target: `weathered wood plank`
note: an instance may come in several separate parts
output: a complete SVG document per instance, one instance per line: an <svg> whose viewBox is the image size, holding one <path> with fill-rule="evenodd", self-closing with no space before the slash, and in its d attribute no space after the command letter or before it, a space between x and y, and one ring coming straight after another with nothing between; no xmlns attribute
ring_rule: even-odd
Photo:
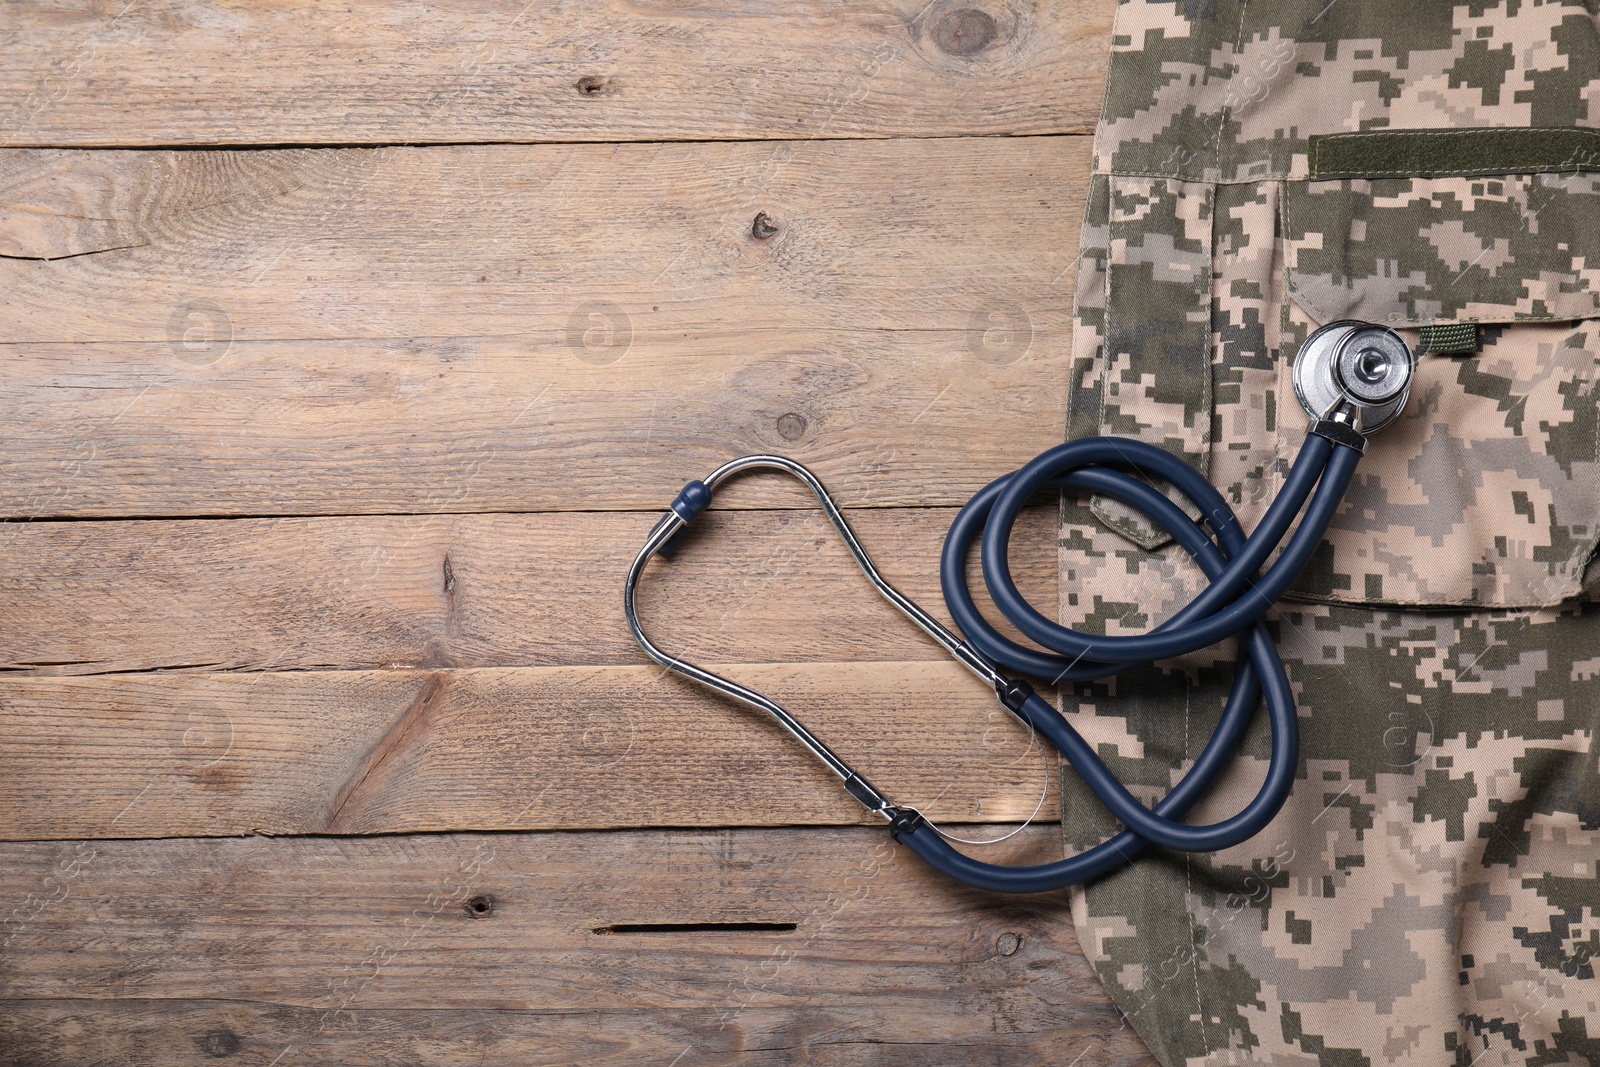
<svg viewBox="0 0 1600 1067"><path fill-rule="evenodd" d="M192 373L222 357L221 336L232 340L527 337L566 363L613 363L633 345L673 340L680 355L707 334L756 329L1012 331L1067 329L1090 145L1084 136L839 142L571 145L250 151L13 151L0 161L0 340L172 342Z"/></svg>
<svg viewBox="0 0 1600 1067"><path fill-rule="evenodd" d="M0 145L89 145L686 140L1083 132L1098 114L1112 4L1083 0L1037 5L1010 0L901 0L868 6L841 5L824 0L735 0L695 6L624 1L568 6L509 0L458 0L419 7L372 0L317 6L283 0L245 5L164 0L125 4L16 0L7 6L7 47L0 57Z"/></svg>
<svg viewBox="0 0 1600 1067"><path fill-rule="evenodd" d="M867 1006L744 1009L724 1021L724 1012L712 1009L635 1009L617 1012L553 1012L474 1008L351 1010L324 1024L317 1009L222 1000L99 1000L9 1001L0 1022L0 1055L20 1064L84 1067L113 1063L130 1067L214 1067L220 1059L269 1066L274 1055L284 1054L276 1067L330 1064L342 1067L460 1067L525 1067L530 1064L782 1067L800 1062L838 1067L1003 1067L1065 1064L1077 1057L1076 1067L1157 1067L1130 1028L1121 1029L1101 1003L1105 993L1085 986L1075 1010L1063 1009L1055 1025L1043 1031L999 1029L1012 1007L974 1004L978 1019L955 1022L934 1008L921 1012L899 1000L890 1009Z"/></svg>
<svg viewBox="0 0 1600 1067"><path fill-rule="evenodd" d="M348 834L475 829L583 829L655 826L855 824L875 822L782 728L757 712L720 700L653 666L95 676L72 678L9 678L0 685L0 839L91 838L329 833ZM888 794L938 820L1019 821L1038 807L1048 765L1039 748L980 683L949 662L736 665L721 669L785 704ZM1040 816L1054 818L1055 803L1047 797Z"/></svg>
<svg viewBox="0 0 1600 1067"><path fill-rule="evenodd" d="M849 504L958 504L993 476L1060 439L1075 224L1087 159L1081 137L802 145L785 165L746 156L761 145L693 145L259 153L21 153L1 165L8 253L72 259L0 259L0 335L15 340L0 371L6 465L23 474L0 485L0 514L17 517L414 512L659 507L683 481L741 452L782 450L815 465ZM739 200L767 205L788 229L757 240ZM782 507L797 496L786 486L735 498Z"/></svg>
<svg viewBox="0 0 1600 1067"><path fill-rule="evenodd" d="M1098 985L1072 933L1065 895L997 899L945 883L878 829L565 834L515 834L329 839L0 844L0 902L7 903L0 987L0 1051L22 1060L51 1035L59 1040L47 1062L145 1062L160 1049L176 1064L220 1053L264 1063L284 1054L347 1062L526 1062L832 1063L1149 1063ZM1011 861L1040 859L1060 847L1055 828L1041 828L999 851Z"/></svg>
<svg viewBox="0 0 1600 1067"><path fill-rule="evenodd" d="M15 345L0 362L0 457L12 476L0 481L0 514L13 518L179 516L664 509L684 483L741 454L776 451L810 465L847 506L960 505L990 480L1059 442L1067 387L1065 344L1053 333L1034 334L1027 357L1002 367L978 357L962 333L762 333L635 344L626 359L604 367L585 363L563 348L510 340L240 343L216 366L188 367L163 345ZM769 475L746 478L718 495L718 506L806 508L813 498L791 479Z"/></svg>
<svg viewBox="0 0 1600 1067"><path fill-rule="evenodd" d="M639 664L644 661L621 614L622 575L655 520L650 515L580 512L559 514L21 523L0 530L0 603L0 670L27 675L68 675L160 670L231 671ZM639 597L645 623L662 645L698 660L739 662L943 660L943 651L877 596L819 510L799 512L716 511L705 516L680 554L649 571ZM938 580L938 557L953 509L855 509L850 519L887 578L946 622ZM1042 505L1025 511L1013 538L1012 568L1020 587L1042 605L1056 600L1055 510ZM975 552L969 568L972 588L982 595Z"/></svg>

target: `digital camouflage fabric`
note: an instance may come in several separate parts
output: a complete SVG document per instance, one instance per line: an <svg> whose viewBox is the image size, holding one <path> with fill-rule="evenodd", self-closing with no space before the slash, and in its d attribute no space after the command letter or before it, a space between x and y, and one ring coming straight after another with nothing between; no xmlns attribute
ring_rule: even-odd
<svg viewBox="0 0 1600 1067"><path fill-rule="evenodd" d="M1430 342L1404 417L1374 437L1322 548L1271 621L1300 705L1301 773L1285 810L1252 842L1215 855L1154 854L1073 894L1080 939L1123 1012L1165 1065L1547 1064L1600 1063L1600 768L1594 743L1600 717L1600 141L1600 23L1594 2L1386 4L1370 0L1126 2L1118 7L1080 264L1068 437L1119 433L1163 445L1206 473L1252 527L1276 494L1309 423L1290 386L1289 363L1309 332L1340 317L1385 322L1420 348ZM1065 693L1065 709L1113 767L1153 803L1199 752L1225 701L1233 650L1222 647ZM1061 532L1062 620L1095 633L1141 632L1198 592L1202 578L1174 544L1112 501L1066 502ZM1230 778L1193 818L1207 822L1239 810L1264 775L1269 743L1260 721ZM1070 849L1101 841L1115 825L1068 770L1061 804Z"/></svg>

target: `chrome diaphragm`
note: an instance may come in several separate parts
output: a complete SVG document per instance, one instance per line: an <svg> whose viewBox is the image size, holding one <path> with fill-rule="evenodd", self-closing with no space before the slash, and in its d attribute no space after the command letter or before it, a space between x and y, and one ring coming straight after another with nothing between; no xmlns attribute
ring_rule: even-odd
<svg viewBox="0 0 1600 1067"><path fill-rule="evenodd" d="M1325 419L1341 406L1354 417L1354 427L1365 435L1381 429L1396 419L1407 401L1416 366L1416 357L1405 340L1392 330L1377 324L1345 319L1325 326L1314 332L1299 349L1293 368L1293 386L1303 407L1313 419Z"/></svg>

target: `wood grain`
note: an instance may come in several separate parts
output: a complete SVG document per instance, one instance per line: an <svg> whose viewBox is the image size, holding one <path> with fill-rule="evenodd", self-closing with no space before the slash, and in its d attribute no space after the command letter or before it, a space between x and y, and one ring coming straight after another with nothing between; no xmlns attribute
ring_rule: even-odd
<svg viewBox="0 0 1600 1067"><path fill-rule="evenodd" d="M889 1007L861 1005L742 1009L724 1021L725 1009L629 1009L624 1011L558 1012L473 1008L352 1009L325 1023L318 1009L211 999L155 1000L76 999L8 1002L0 1024L0 1053L24 1064L117 1064L129 1067L215 1067L219 1061L270 1065L273 1055L285 1054L279 1065L336 1064L342 1067L460 1067L521 1067L537 1064L783 1067L799 1062L842 1067L1001 1067L1063 1064L1062 1054L1078 1057L1076 1067L1157 1067L1132 1030L1121 1025L1099 991L1085 983L1075 1004L1063 1004L1044 1030L1002 1030L1011 1012L1030 1010L1027 994L1012 993L997 1006L962 997L978 1015L974 1020L952 1020L934 1008L918 1009L901 996Z"/></svg>
<svg viewBox="0 0 1600 1067"><path fill-rule="evenodd" d="M13 343L0 370L4 461L33 475L0 485L0 515L26 518L659 508L685 480L745 451L782 451L815 466L849 505L958 504L993 477L1060 439L1080 182L1088 163L1082 137L764 145L570 146L230 153L20 152L0 165L0 334ZM797 496L789 487L749 493L746 503L780 507ZM759 206L780 221L776 236L755 239L750 221Z"/></svg>
<svg viewBox="0 0 1600 1067"><path fill-rule="evenodd" d="M15 902L1 928L7 965L0 973L0 1057L27 1062L51 1039L48 1062L187 1062L218 1054L265 1064L292 1046L301 1055L350 1063L421 1062L792 1063L1151 1063L1103 995L1071 932L1065 895L994 898L941 881L881 832L862 829L487 835L329 839L42 843L0 845L0 901ZM1036 861L1056 844L1048 828L1028 835L1007 858Z"/></svg>
<svg viewBox="0 0 1600 1067"><path fill-rule="evenodd" d="M840 825L875 822L782 728L755 711L718 699L655 666L200 674L140 674L6 679L0 694L6 728L0 738L0 840L328 833L349 834L476 829L587 829L638 826ZM781 702L889 795L940 820L1021 821L1037 808L1049 769L1039 747L977 680L949 662L713 665ZM1039 814L1054 819L1053 790Z"/></svg>
<svg viewBox="0 0 1600 1067"><path fill-rule="evenodd" d="M580 512L557 514L23 523L0 530L0 603L0 670L22 675L68 675L122 672L626 665L646 662L623 621L622 577L654 521L652 515ZM679 555L648 570L639 599L643 620L662 646L698 660L729 662L945 660L945 653L874 592L820 510L799 511L719 511L703 516ZM947 623L938 582L939 552L954 511L942 509L854 509L850 521L888 579ZM1020 588L1039 605L1056 601L1055 508L1040 505L1025 512L1013 536L1012 572ZM984 597L975 551L968 570L975 594Z"/></svg>
<svg viewBox="0 0 1600 1067"><path fill-rule="evenodd" d="M18 345L0 349L0 454L7 469L27 474L0 481L0 514L14 519L664 509L685 483L742 454L778 452L811 466L846 507L958 506L994 478L1059 442L1067 387L1066 348L1054 333L1035 333L1026 356L1004 367L975 356L965 334L885 333L751 333L635 345L625 360L597 368L563 348L507 340L239 343L216 366L188 367L164 345ZM718 507L806 507L815 502L797 482L769 474L740 480L718 495Z"/></svg>
<svg viewBox="0 0 1600 1067"><path fill-rule="evenodd" d="M633 345L694 350L703 336L751 329L1061 331L1070 325L1076 242L1089 166L1088 137L1021 137L841 142L570 145L251 151L14 151L0 161L0 338L7 340L169 342L194 364L221 357L200 341L516 337L559 352L563 360L611 365ZM765 212L773 232L755 236L756 214Z"/></svg>
<svg viewBox="0 0 1600 1067"><path fill-rule="evenodd" d="M1085 0L1035 5L1017 0L898 0L863 7L818 0L732 0L693 6L636 0L566 6L511 0L458 0L415 7L368 0L318 6L284 0L239 4L145 0L135 5L17 0L7 6L8 45L0 59L0 144L86 145L698 140L1085 132L1097 118L1112 4Z"/></svg>
<svg viewBox="0 0 1600 1067"><path fill-rule="evenodd" d="M910 0L526 5L523 0L308 4L295 0L22 0L7 7L0 96L0 520L0 584L0 1064L673 1064L1154 1064L1101 989L1072 936L1065 896L995 899L945 883L897 848L778 728L639 662L616 610L621 572L646 528L684 481L747 451L790 453L823 474L892 578L932 607L937 547L956 504L1060 437L1077 239L1112 10L1109 0ZM652 577L644 608L661 639L779 697L893 796L986 837L1034 809L1044 761L992 697L876 601L797 487L763 481L731 487L687 553ZM1041 507L1018 530L1015 563L1024 589L1050 604L1055 586L1053 515ZM1059 828L1044 825L985 855L1003 863L1059 856Z"/></svg>

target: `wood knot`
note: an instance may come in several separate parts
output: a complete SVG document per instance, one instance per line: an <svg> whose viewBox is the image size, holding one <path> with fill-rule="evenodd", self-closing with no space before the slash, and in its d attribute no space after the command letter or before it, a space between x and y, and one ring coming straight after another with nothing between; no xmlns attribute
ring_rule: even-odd
<svg viewBox="0 0 1600 1067"><path fill-rule="evenodd" d="M575 84L576 90L581 96L594 97L609 95L612 91L609 79L602 76L590 75L579 78Z"/></svg>
<svg viewBox="0 0 1600 1067"><path fill-rule="evenodd" d="M955 56L972 56L982 51L996 39L999 27L994 17L986 12L973 8L962 8L945 14L934 23L931 32L932 41L945 53Z"/></svg>
<svg viewBox="0 0 1600 1067"><path fill-rule="evenodd" d="M765 240L779 232L779 228L772 218L765 212L760 212L754 218L751 229L752 237L759 240Z"/></svg>
<svg viewBox="0 0 1600 1067"><path fill-rule="evenodd" d="M195 1040L200 1052L210 1058L225 1058L237 1054L242 1046L242 1041L236 1033L225 1027L207 1032Z"/></svg>
<svg viewBox="0 0 1600 1067"><path fill-rule="evenodd" d="M464 909L471 918L485 918L492 914L495 903L491 895L478 895L470 898L464 904Z"/></svg>
<svg viewBox="0 0 1600 1067"><path fill-rule="evenodd" d="M777 421L777 429L780 435L786 440L793 441L800 439L805 433L808 427L808 423L804 416L791 412L780 417Z"/></svg>

